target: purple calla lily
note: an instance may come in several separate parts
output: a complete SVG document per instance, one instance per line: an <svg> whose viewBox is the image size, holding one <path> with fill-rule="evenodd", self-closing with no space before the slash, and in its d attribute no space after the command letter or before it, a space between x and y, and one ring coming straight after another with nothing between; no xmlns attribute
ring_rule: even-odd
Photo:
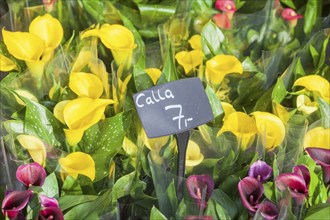
<svg viewBox="0 0 330 220"><path fill-rule="evenodd" d="M248 176L241 180L238 184L238 188L242 203L250 212L255 213L257 210L257 205L258 207L259 200L262 196L264 191L263 185L256 179L254 177L250 177Z"/></svg>
<svg viewBox="0 0 330 220"><path fill-rule="evenodd" d="M16 172L16 178L22 183L26 186L42 186L44 183L46 176L46 172L44 168L37 163L35 162L33 163L21 165L18 168Z"/></svg>
<svg viewBox="0 0 330 220"><path fill-rule="evenodd" d="M293 173L299 174L300 175L304 178L306 185L307 189L308 188L310 181L310 173L308 169L305 165L297 165L293 167Z"/></svg>
<svg viewBox="0 0 330 220"><path fill-rule="evenodd" d="M39 196L40 202L43 207L55 207L59 208L59 206L58 201L54 198L50 198L44 195L40 194Z"/></svg>
<svg viewBox="0 0 330 220"><path fill-rule="evenodd" d="M259 182L264 182L270 178L272 174L272 167L270 166L266 163L263 161L259 160L255 162L250 166L248 173L248 176L256 178Z"/></svg>
<svg viewBox="0 0 330 220"><path fill-rule="evenodd" d="M268 200L267 200L263 202L258 206L258 211L259 211L261 216L265 219L268 220L272 220L277 219L277 218L279 211L277 206L272 202Z"/></svg>
<svg viewBox="0 0 330 220"><path fill-rule="evenodd" d="M27 191L13 191L9 193L6 195L5 196L2 202L2 211L3 215L8 217L10 219L14 219L18 216L20 212L28 203L30 199L33 194L33 191L29 190L25 190Z"/></svg>
<svg viewBox="0 0 330 220"><path fill-rule="evenodd" d="M324 183L326 186L330 185L330 151L329 149L319 148L309 147L305 149L310 156L316 163L322 167L323 179Z"/></svg>
<svg viewBox="0 0 330 220"><path fill-rule="evenodd" d="M295 200L299 205L303 204L304 200L304 198L308 196L308 189L305 181L302 175L301 174L293 173L283 173L276 177L275 184L279 190L284 191L287 189L290 191L291 197L295 199Z"/></svg>
<svg viewBox="0 0 330 220"><path fill-rule="evenodd" d="M56 207L47 207L39 212L38 220L50 220L48 219L55 220L64 220L64 217L62 212L60 208Z"/></svg>
<svg viewBox="0 0 330 220"><path fill-rule="evenodd" d="M190 195L195 201L199 207L204 209L206 208L208 199L211 197L214 187L214 183L212 179L209 175L192 175L187 178L186 183L188 191ZM202 194L205 189L206 191L205 199L203 202L203 198Z"/></svg>

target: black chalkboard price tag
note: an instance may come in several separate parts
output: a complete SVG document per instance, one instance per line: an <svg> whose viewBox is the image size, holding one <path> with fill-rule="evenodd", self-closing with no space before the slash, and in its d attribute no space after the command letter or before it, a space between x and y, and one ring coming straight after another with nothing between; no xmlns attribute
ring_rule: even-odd
<svg viewBox="0 0 330 220"><path fill-rule="evenodd" d="M213 120L213 113L209 101L202 84L199 78L187 78L160 85L155 86L149 89L140 92L133 95L134 102L141 121L148 137L151 138L169 135L184 132L203 124Z"/></svg>
<svg viewBox="0 0 330 220"><path fill-rule="evenodd" d="M151 138L175 134L178 147L177 173L178 177L177 186L177 194L179 202L182 199L184 190L184 180L185 168L186 152L190 134L190 129L194 128L210 121L214 118L210 104L201 82L199 78L187 78L160 85L151 88L140 92L133 95L134 102L139 115L140 119L148 137Z"/></svg>

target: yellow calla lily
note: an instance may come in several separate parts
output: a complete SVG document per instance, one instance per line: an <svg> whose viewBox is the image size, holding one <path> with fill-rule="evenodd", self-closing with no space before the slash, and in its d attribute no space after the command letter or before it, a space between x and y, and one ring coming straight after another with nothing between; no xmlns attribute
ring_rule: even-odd
<svg viewBox="0 0 330 220"><path fill-rule="evenodd" d="M251 114L255 117L256 125L260 135L262 135L264 147L269 151L270 151L282 143L285 137L286 132L285 130L285 126L281 119L273 114L266 112L262 112L256 111L258 112L254 112Z"/></svg>
<svg viewBox="0 0 330 220"><path fill-rule="evenodd" d="M75 73L71 73L70 76L69 85L70 89L80 97L87 97L95 99L98 98L102 95L103 91L103 84L99 77L93 74L81 72L77 72Z"/></svg>
<svg viewBox="0 0 330 220"><path fill-rule="evenodd" d="M306 148L310 147L321 148L330 150L330 128L318 127L316 127L310 130L305 134L303 146Z"/></svg>
<svg viewBox="0 0 330 220"><path fill-rule="evenodd" d="M301 86L308 90L309 91L314 92L316 96L320 96L326 101L329 103L330 101L330 83L324 78L318 75L309 75L297 79L294 84L293 86Z"/></svg>
<svg viewBox="0 0 330 220"><path fill-rule="evenodd" d="M122 146L124 151L129 155L134 157L134 155L135 157L138 151L138 148L131 140L126 137L125 136L123 142Z"/></svg>
<svg viewBox="0 0 330 220"><path fill-rule="evenodd" d="M296 102L297 108L300 111L306 114L310 114L314 112L318 109L317 104L316 102L312 102L308 96L301 94L303 95L298 95L297 98Z"/></svg>
<svg viewBox="0 0 330 220"><path fill-rule="evenodd" d="M242 112L234 112L230 114L229 114L224 122L223 126L219 131L217 135L218 136L219 136L224 132L230 132L234 134L238 139L240 143L240 147L244 150L248 148L253 141L258 131L256 125L254 118L253 118L246 114Z"/></svg>
<svg viewBox="0 0 330 220"><path fill-rule="evenodd" d="M279 103L273 101L272 103L273 111L277 117L278 116L281 119L283 123L287 123L290 118L292 115L286 108Z"/></svg>
<svg viewBox="0 0 330 220"><path fill-rule="evenodd" d="M91 29L86 31L82 33L81 37L84 38L91 36L99 37L104 45L111 50L113 56L117 65L126 64L130 64L133 50L137 46L134 42L134 37L132 33L129 29L122 25L116 24L111 25L109 24L104 24L98 29Z"/></svg>
<svg viewBox="0 0 330 220"><path fill-rule="evenodd" d="M64 130L67 140L70 145L76 145L81 139L85 130L98 122L103 117L106 106L113 103L113 101L109 99L100 99L82 98L78 98L71 101L65 105L63 112L63 118L66 124L70 128Z"/></svg>
<svg viewBox="0 0 330 220"><path fill-rule="evenodd" d="M205 72L207 81L211 83L216 86L220 84L226 75L230 74L231 73L237 73L242 74L243 72L243 68L242 64L235 56L229 55L216 55L216 56L206 62L206 68Z"/></svg>
<svg viewBox="0 0 330 220"><path fill-rule="evenodd" d="M82 71L83 68L88 65L88 64L94 57L94 53L91 49L87 48L83 48L79 53L71 69L71 72L78 72Z"/></svg>
<svg viewBox="0 0 330 220"><path fill-rule="evenodd" d="M141 134L141 138L144 143L146 147L152 151L159 152L162 147L168 142L169 136L165 136L154 138L148 138L144 130L145 129L142 129Z"/></svg>
<svg viewBox="0 0 330 220"><path fill-rule="evenodd" d="M5 56L1 54L0 55L0 71L4 72L8 72L17 68L16 64L10 59Z"/></svg>
<svg viewBox="0 0 330 220"><path fill-rule="evenodd" d="M15 58L29 62L34 62L39 61L44 51L44 44L41 38L39 37L34 34L26 32L16 32L6 31L4 28L2 31L4 42L10 54L14 56Z"/></svg>
<svg viewBox="0 0 330 220"><path fill-rule="evenodd" d="M233 106L229 103L225 102L221 102L222 107L224 112L224 116L223 120L224 122L231 113L236 112L236 111Z"/></svg>
<svg viewBox="0 0 330 220"><path fill-rule="evenodd" d="M63 29L61 23L57 19L53 17L49 14L44 14L46 15L39 16L34 19L30 24L29 28L29 32L37 36L42 39L44 43L45 49L44 53L46 53L51 50L54 50L61 43L63 36Z"/></svg>
<svg viewBox="0 0 330 220"><path fill-rule="evenodd" d="M26 149L29 153L34 162L36 162L42 166L45 166L46 158L46 152L45 143L39 138L31 135L27 135L21 134L22 135L18 135L17 138L18 142L22 145L22 147Z"/></svg>
<svg viewBox="0 0 330 220"><path fill-rule="evenodd" d="M66 105L66 104L70 102L70 100L63 100L65 101L58 102L55 106L53 110L53 113L56 118L61 122L64 124L65 124L64 118L63 114L64 108Z"/></svg>
<svg viewBox="0 0 330 220"><path fill-rule="evenodd" d="M201 35L195 34L197 35L193 35L189 40L190 41L188 41L192 49L201 50L202 50L201 41Z"/></svg>
<svg viewBox="0 0 330 220"><path fill-rule="evenodd" d="M196 67L203 63L203 52L200 50L193 50L191 51L184 51L178 52L175 56L176 59L178 63L182 66L183 66L185 72L188 76L188 73Z"/></svg>
<svg viewBox="0 0 330 220"><path fill-rule="evenodd" d="M191 167L195 166L199 164L203 161L204 157L204 155L200 152L200 148L197 143L191 140L189 140L187 148L186 157L186 165L187 167Z"/></svg>
<svg viewBox="0 0 330 220"><path fill-rule="evenodd" d="M156 84L158 79L160 78L161 74L161 70L157 68L148 68L143 70L145 70L145 71L152 80L154 85Z"/></svg>
<svg viewBox="0 0 330 220"><path fill-rule="evenodd" d="M92 157L88 154L81 152L76 152L69 154L65 157L59 159L59 163L61 167L61 172L65 175L69 175L73 177L76 180L79 174L86 176L91 180L93 181L95 178L95 163Z"/></svg>

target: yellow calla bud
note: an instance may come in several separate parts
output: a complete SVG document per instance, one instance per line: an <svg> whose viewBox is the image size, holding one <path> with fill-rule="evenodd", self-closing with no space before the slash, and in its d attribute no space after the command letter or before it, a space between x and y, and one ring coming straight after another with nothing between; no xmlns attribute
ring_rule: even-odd
<svg viewBox="0 0 330 220"><path fill-rule="evenodd" d="M264 147L269 151L280 145L283 141L285 137L286 132L285 130L285 126L281 119L273 114L267 112L263 112L257 111L258 112L254 112L251 114L255 117L256 125L260 135L262 135Z"/></svg>
<svg viewBox="0 0 330 220"><path fill-rule="evenodd" d="M71 73L70 76L69 85L70 89L80 97L88 97L94 99L98 98L102 95L103 91L103 84L99 77L93 74L81 72L77 72L75 73Z"/></svg>
<svg viewBox="0 0 330 220"><path fill-rule="evenodd" d="M1 54L0 55L0 71L4 72L8 72L12 70L17 69L17 66L16 65L12 60Z"/></svg>
<svg viewBox="0 0 330 220"><path fill-rule="evenodd" d="M202 50L201 41L201 36L197 34L195 35L194 35L188 40L190 41L188 41L192 49L201 50Z"/></svg>
<svg viewBox="0 0 330 220"><path fill-rule="evenodd" d="M307 132L305 135L303 144L304 148L312 147L317 148L321 148L330 150L330 128L319 127L315 127Z"/></svg>
<svg viewBox="0 0 330 220"><path fill-rule="evenodd" d="M65 175L69 175L73 177L76 180L79 174L86 176L91 180L93 181L95 178L95 163L92 157L88 154L81 152L76 152L69 154L65 157L59 159L59 163L61 167L61 172Z"/></svg>
<svg viewBox="0 0 330 220"><path fill-rule="evenodd" d="M186 51L182 51L176 54L175 57L177 61L184 69L186 75L188 75L188 73L196 67L203 63L203 52L200 50L193 50L188 52Z"/></svg>
<svg viewBox="0 0 330 220"><path fill-rule="evenodd" d="M145 71L152 80L154 85L156 84L161 75L161 70L157 68L148 68L143 70L145 70Z"/></svg>
<svg viewBox="0 0 330 220"><path fill-rule="evenodd" d="M230 74L231 73L237 73L242 74L243 72L243 68L242 64L235 56L229 55L216 55L216 56L206 62L206 68L205 72L207 81L216 86L220 84L226 75Z"/></svg>
<svg viewBox="0 0 330 220"><path fill-rule="evenodd" d="M312 102L308 96L301 94L303 95L298 95L297 98L296 102L297 108L300 111L306 114L310 114L314 112L318 109L317 104L316 102Z"/></svg>
<svg viewBox="0 0 330 220"><path fill-rule="evenodd" d="M199 164L203 161L204 157L204 155L200 152L200 148L197 143L191 140L189 140L187 148L186 157L186 165L187 167L191 167L195 166Z"/></svg>
<svg viewBox="0 0 330 220"><path fill-rule="evenodd" d="M22 145L22 147L26 149L29 153L34 162L36 162L42 166L45 166L46 158L46 151L45 144L42 140L37 137L31 135L27 135L21 134L22 135L18 135L17 138L18 142Z"/></svg>
<svg viewBox="0 0 330 220"><path fill-rule="evenodd" d="M254 141L255 135L258 132L255 121L253 118L246 114L242 112L233 112L227 116L222 128L218 132L217 136L219 136L224 132L230 132L235 135L240 143L240 147L244 150L248 148L253 141Z"/></svg>

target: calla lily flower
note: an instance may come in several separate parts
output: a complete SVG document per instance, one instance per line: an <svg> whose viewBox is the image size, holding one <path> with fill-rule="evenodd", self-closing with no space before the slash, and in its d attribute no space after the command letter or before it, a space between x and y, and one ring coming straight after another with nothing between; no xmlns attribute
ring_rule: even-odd
<svg viewBox="0 0 330 220"><path fill-rule="evenodd" d="M16 175L17 180L18 180L26 186L28 187L31 186L42 186L44 183L46 176L46 172L44 168L37 163L35 162L33 163L21 165L17 168Z"/></svg>
<svg viewBox="0 0 330 220"><path fill-rule="evenodd" d="M244 177L238 184L238 189L242 203L246 209L247 208L250 212L254 213L257 211L258 203L259 205L259 200L262 196L264 191L263 185L256 179L253 177Z"/></svg>
<svg viewBox="0 0 330 220"><path fill-rule="evenodd" d="M310 181L310 173L308 169L305 165L297 165L293 167L293 171L292 172L300 175L304 178L307 188L308 188Z"/></svg>
<svg viewBox="0 0 330 220"><path fill-rule="evenodd" d="M237 10L235 4L233 0L216 0L215 5L216 9L226 12L235 12Z"/></svg>
<svg viewBox="0 0 330 220"><path fill-rule="evenodd" d="M17 69L17 66L16 65L12 60L1 54L0 55L0 71L4 72L8 72L12 70Z"/></svg>
<svg viewBox="0 0 330 220"><path fill-rule="evenodd" d="M256 178L259 182L264 182L270 178L272 174L272 167L267 164L266 162L259 160L255 162L250 166L248 173L248 176Z"/></svg>
<svg viewBox="0 0 330 220"><path fill-rule="evenodd" d="M225 102L221 102L221 105L223 109L224 113L223 121L225 121L231 113L236 112L236 111L233 106L229 103Z"/></svg>
<svg viewBox="0 0 330 220"><path fill-rule="evenodd" d="M75 73L71 73L70 76L69 85L70 89L80 97L86 97L90 98L95 99L99 98L102 95L103 91L103 84L100 78L94 74L81 72L77 72Z"/></svg>
<svg viewBox="0 0 330 220"><path fill-rule="evenodd" d="M42 194L39 194L39 196L40 202L43 207L55 207L59 208L59 206L58 201L54 198L50 198Z"/></svg>
<svg viewBox="0 0 330 220"><path fill-rule="evenodd" d="M215 15L212 18L212 19L219 28L227 30L225 29L231 29L231 21L227 16L227 15L219 13Z"/></svg>
<svg viewBox="0 0 330 220"><path fill-rule="evenodd" d="M256 111L258 112L253 112L252 114L255 118L257 128L260 134L264 138L263 143L266 149L269 151L273 150L275 147L281 144L285 137L286 132L285 130L285 126L279 117L267 112L262 112Z"/></svg>
<svg viewBox="0 0 330 220"><path fill-rule="evenodd" d="M145 145L149 150L159 152L162 147L168 142L169 138L169 136L165 136L154 138L148 138L143 128L141 131L141 137Z"/></svg>
<svg viewBox="0 0 330 220"><path fill-rule="evenodd" d="M282 122L286 124L288 122L292 115L292 112L289 112L286 107L285 107L279 103L273 101L272 103L273 109L274 114L279 117L282 121Z"/></svg>
<svg viewBox="0 0 330 220"><path fill-rule="evenodd" d="M53 110L54 115L58 120L64 124L65 124L64 118L63 114L64 108L70 101L71 100L63 100L65 101L58 102L55 106Z"/></svg>
<svg viewBox="0 0 330 220"><path fill-rule="evenodd" d="M56 207L48 207L44 209L42 209L39 213L38 220L50 220L48 219L57 220L64 220L64 217L62 212L60 208Z"/></svg>
<svg viewBox="0 0 330 220"><path fill-rule="evenodd" d="M195 166L199 164L203 161L204 157L204 156L200 151L200 149L197 143L191 140L189 140L186 153L186 165L187 167L191 167Z"/></svg>
<svg viewBox="0 0 330 220"><path fill-rule="evenodd" d="M46 165L45 164L46 156L46 151L45 144L42 140L37 137L30 135L26 135L22 134L17 136L17 139L22 146L24 148L28 151L33 160L42 166Z"/></svg>
<svg viewBox="0 0 330 220"><path fill-rule="evenodd" d="M153 84L155 85L160 77L161 75L161 70L157 68L148 68L143 70L145 70L145 71L152 80Z"/></svg>
<svg viewBox="0 0 330 220"><path fill-rule="evenodd" d="M312 102L308 96L301 94L303 95L298 95L296 101L297 109L302 112L306 114L310 114L314 112L318 109L317 104L316 102Z"/></svg>
<svg viewBox="0 0 330 220"><path fill-rule="evenodd" d="M304 137L304 141L303 145L305 149L309 148L310 147L321 148L330 150L330 128L316 127L307 132Z"/></svg>
<svg viewBox="0 0 330 220"><path fill-rule="evenodd" d="M297 79L293 85L294 87L299 86L303 87L307 90L313 92L316 97L320 97L327 101L329 104L330 100L330 83L324 78L318 75L307 75L309 76L304 76Z"/></svg>
<svg viewBox="0 0 330 220"><path fill-rule="evenodd" d="M242 112L234 112L230 114L229 114L224 121L223 127L220 130L217 135L218 136L225 132L230 132L234 134L238 139L240 143L240 147L244 150L248 148L253 141L254 141L255 135L258 131L254 119L248 115Z"/></svg>
<svg viewBox="0 0 330 220"><path fill-rule="evenodd" d="M211 196L214 189L214 183L212 178L208 175L192 175L187 178L186 183L187 188L190 196L194 199L197 205L201 208L205 209L207 206L207 202ZM203 193L205 193L205 197L203 195ZM205 199L203 202L203 198L206 198Z"/></svg>
<svg viewBox="0 0 330 220"><path fill-rule="evenodd" d="M201 39L201 35L197 34L193 35L189 40L190 41L188 41L192 49L197 50L202 50Z"/></svg>
<svg viewBox="0 0 330 220"><path fill-rule="evenodd" d="M33 194L33 191L29 190L24 190L26 191L13 191L9 193L6 195L5 196L2 202L2 211L3 215L8 217L10 219L16 219L16 218L21 210L27 205L30 199Z"/></svg>
<svg viewBox="0 0 330 220"><path fill-rule="evenodd" d="M64 129L65 134L68 142L72 146L77 144L81 139L85 130L86 130L93 125L100 121L104 114L105 109L108 105L113 103L113 101L109 99L100 99L82 98L78 98L71 101L66 104L63 110L63 118L65 122L69 129Z"/></svg>
<svg viewBox="0 0 330 220"><path fill-rule="evenodd" d="M186 75L189 75L190 71L192 70L201 64L202 64L203 60L203 52L200 50L194 50L190 51L184 51L178 52L175 56L175 57L177 61L184 69Z"/></svg>
<svg viewBox="0 0 330 220"><path fill-rule="evenodd" d="M273 220L277 219L279 212L279 210L277 206L272 202L268 200L267 200L263 202L258 206L258 211L259 211L261 216L266 220Z"/></svg>
<svg viewBox="0 0 330 220"><path fill-rule="evenodd" d="M132 33L129 29L124 26L117 24L109 25L111 24L104 24L98 29L91 29L86 31L81 34L82 39L90 36L99 37L104 45L111 50L113 56L117 65L126 64L130 64L133 50L137 46L134 42L134 37Z"/></svg>
<svg viewBox="0 0 330 220"><path fill-rule="evenodd" d="M75 179L77 179L79 173L80 174L86 176L91 180L93 181L95 178L95 163L92 157L88 154L81 152L73 152L75 153L68 154L66 157L59 159L59 163L61 167L61 172L65 175L69 175L73 177Z"/></svg>
<svg viewBox="0 0 330 220"><path fill-rule="evenodd" d="M293 9L289 8L285 8L284 10L283 8L282 15L281 13L283 19L287 21L289 23L290 27L295 27L297 23L298 19L304 18L303 17L303 16L299 14L296 13Z"/></svg>
<svg viewBox="0 0 330 220"><path fill-rule="evenodd" d="M307 185L303 177L299 172L299 174L295 173L283 173L276 177L275 182L275 184L279 190L284 191L288 189L290 192L291 196L299 205L303 204L304 200L308 195L308 190Z"/></svg>
<svg viewBox="0 0 330 220"><path fill-rule="evenodd" d="M242 74L243 72L243 68L242 64L235 56L229 55L216 55L216 56L206 62L206 71L205 69L206 78L209 82L216 86L220 84L223 80L226 75L233 73L237 73Z"/></svg>
<svg viewBox="0 0 330 220"><path fill-rule="evenodd" d="M328 186L330 185L330 149L318 148L310 147L305 149L309 155L316 163L322 167L323 180L325 185Z"/></svg>
<svg viewBox="0 0 330 220"><path fill-rule="evenodd" d="M137 155L138 149L138 148L135 144L134 142L133 142L125 136L123 142L122 147L123 149L128 155L133 157Z"/></svg>

